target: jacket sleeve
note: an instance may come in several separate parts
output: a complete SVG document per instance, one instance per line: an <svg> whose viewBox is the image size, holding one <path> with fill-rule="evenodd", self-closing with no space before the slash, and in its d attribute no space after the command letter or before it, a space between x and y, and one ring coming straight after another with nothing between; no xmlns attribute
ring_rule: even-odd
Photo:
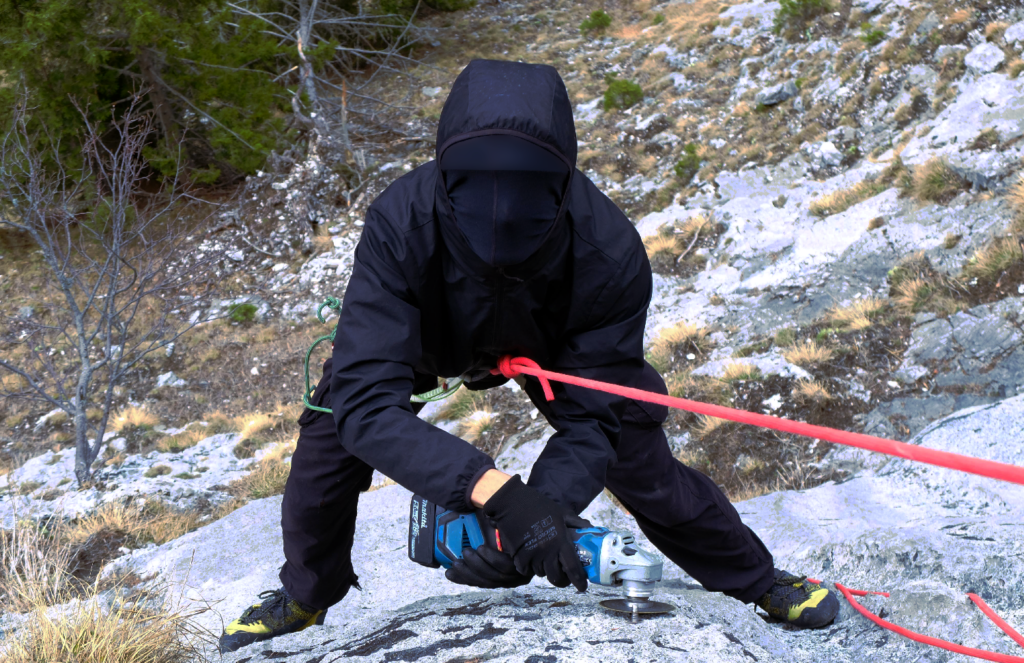
<svg viewBox="0 0 1024 663"><path fill-rule="evenodd" d="M538 381L528 377L527 392L538 405L556 431L532 468L528 484L579 513L604 489L607 468L615 462L621 422L629 399L552 381L555 400L546 403ZM571 331L549 369L574 375L634 387L638 385L644 372L643 339L647 311L652 291L651 270L645 254L641 251L614 273L593 307L599 313L586 329Z"/></svg>
<svg viewBox="0 0 1024 663"><path fill-rule="evenodd" d="M410 402L414 381L414 369L421 355L420 313L407 282L412 257L406 253L404 237L371 207L363 233L355 253L354 268L343 301L333 353L334 370L331 383L332 408L341 444L351 453L406 488L446 508L458 511L471 511L468 492L479 477L494 465L491 458L470 444L414 416Z"/></svg>

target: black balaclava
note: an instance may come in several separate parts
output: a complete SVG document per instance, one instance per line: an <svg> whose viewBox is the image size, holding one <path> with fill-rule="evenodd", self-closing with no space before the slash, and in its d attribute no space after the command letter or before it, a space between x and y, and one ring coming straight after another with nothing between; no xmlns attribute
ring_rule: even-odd
<svg viewBox="0 0 1024 663"><path fill-rule="evenodd" d="M485 135L467 139L454 144L445 151L440 164L456 224L477 256L493 267L506 267L519 264L535 253L549 235L557 218L569 176L568 166L551 151L521 138L507 135Z"/></svg>
<svg viewBox="0 0 1024 663"><path fill-rule="evenodd" d="M469 251L492 268L523 266L528 269L543 248L564 244L567 237L566 208L578 149L572 111L565 85L555 69L550 66L506 61L472 60L455 80L439 119L435 152L439 169L438 188L441 229L454 256Z"/></svg>

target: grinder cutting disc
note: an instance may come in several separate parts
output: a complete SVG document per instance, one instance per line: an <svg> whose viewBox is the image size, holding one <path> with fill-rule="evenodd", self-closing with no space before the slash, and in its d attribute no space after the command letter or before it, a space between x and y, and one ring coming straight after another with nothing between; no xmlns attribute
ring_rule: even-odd
<svg viewBox="0 0 1024 663"><path fill-rule="evenodd" d="M674 610L675 606L671 604L662 602L645 600L615 599L600 601L600 605L605 608L614 611L634 615L662 614L670 612Z"/></svg>

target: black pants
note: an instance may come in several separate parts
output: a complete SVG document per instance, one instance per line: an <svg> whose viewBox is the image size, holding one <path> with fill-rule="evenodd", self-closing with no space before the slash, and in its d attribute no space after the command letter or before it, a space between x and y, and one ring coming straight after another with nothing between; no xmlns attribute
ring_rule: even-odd
<svg viewBox="0 0 1024 663"><path fill-rule="evenodd" d="M606 486L633 515L642 531L661 552L709 590L722 592L748 604L763 595L773 583L773 558L759 538L742 523L738 513L715 483L703 474L678 462L672 455L661 425L664 411L631 402L625 417L615 465L607 473ZM332 415L307 410L300 420L301 429L282 503L282 526L286 561L279 575L285 589L295 598L316 608L327 608L341 601L357 580L351 562L359 493L368 489L374 469L345 450L339 443ZM330 361L313 400L329 408ZM649 369L657 383L643 387L665 389L659 376ZM544 402L535 403L543 414Z"/></svg>

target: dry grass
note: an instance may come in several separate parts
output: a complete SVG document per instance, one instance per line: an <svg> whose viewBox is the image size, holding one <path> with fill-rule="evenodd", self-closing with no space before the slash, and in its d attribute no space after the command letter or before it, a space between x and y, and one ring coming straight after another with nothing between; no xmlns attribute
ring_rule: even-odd
<svg viewBox="0 0 1024 663"><path fill-rule="evenodd" d="M705 439L720 429L725 427L734 425L734 423L728 420L715 417L707 416L700 416L697 424L692 429L692 433L699 439Z"/></svg>
<svg viewBox="0 0 1024 663"><path fill-rule="evenodd" d="M1021 174L1011 186L1006 197L1008 201L1019 213L1024 213L1024 174Z"/></svg>
<svg viewBox="0 0 1024 663"><path fill-rule="evenodd" d="M166 453L175 453L194 446L199 442L209 436L206 426L197 423L189 426L183 431L173 435L164 437L158 440L156 444L157 450Z"/></svg>
<svg viewBox="0 0 1024 663"><path fill-rule="evenodd" d="M763 376L759 368L753 365L739 362L732 362L724 367L722 379L729 382L760 380Z"/></svg>
<svg viewBox="0 0 1024 663"><path fill-rule="evenodd" d="M920 166L913 172L913 194L918 200L945 204L967 188L965 181L953 171L945 159L933 158Z"/></svg>
<svg viewBox="0 0 1024 663"><path fill-rule="evenodd" d="M171 473L173 469L169 466L164 464L155 464L148 469L143 475L147 478L153 478L159 476L167 475Z"/></svg>
<svg viewBox="0 0 1024 663"><path fill-rule="evenodd" d="M487 409L475 412L461 422L456 429L456 435L471 443L475 443L487 431L493 426L495 417L494 413Z"/></svg>
<svg viewBox="0 0 1024 663"><path fill-rule="evenodd" d="M52 525L49 530L31 521L19 519L12 530L0 530L0 606L6 611L25 613L40 605L51 605L68 590L70 579L69 570L73 560L73 549L62 544L63 526L59 519L51 519Z"/></svg>
<svg viewBox="0 0 1024 663"><path fill-rule="evenodd" d="M135 406L131 406L118 413L113 419L111 425L112 430L121 433L125 433L131 430L150 430L159 424L160 422L156 415L143 408Z"/></svg>
<svg viewBox="0 0 1024 663"><path fill-rule="evenodd" d="M888 305L885 299L870 297L857 300L848 306L832 308L828 313L827 317L830 323L840 329L851 331L858 331L870 327L878 316L885 311Z"/></svg>
<svg viewBox="0 0 1024 663"><path fill-rule="evenodd" d="M100 507L93 513L69 525L65 537L71 544L83 544L92 537L103 532L111 532L124 536L126 545L130 547L139 547L151 542L159 545L175 539L196 529L199 525L200 516L197 511L176 509L156 499L150 499L141 505L130 505L119 501L106 504Z"/></svg>
<svg viewBox="0 0 1024 663"><path fill-rule="evenodd" d="M720 380L705 376L695 376L688 372L680 374L671 374L667 376L667 386L669 395L675 397L722 405L728 405L732 390ZM673 409L672 413L679 412Z"/></svg>
<svg viewBox="0 0 1024 663"><path fill-rule="evenodd" d="M674 259L685 249L685 245L681 239L673 234L666 234L661 233L646 237L643 241L649 260L653 261L668 258Z"/></svg>
<svg viewBox="0 0 1024 663"><path fill-rule="evenodd" d="M96 586L90 595L55 614L48 614L45 603L34 605L32 617L16 636L9 640L4 659L10 663L182 663L201 659L201 642L211 640L210 635L194 625L193 619L206 609L184 610L168 598L160 598L155 591L134 592L108 606Z"/></svg>
<svg viewBox="0 0 1024 663"><path fill-rule="evenodd" d="M253 466L249 474L229 484L229 492L237 497L253 500L283 494L290 470L290 462L285 462L285 458L293 453L295 448L294 443L277 445L272 449L257 463Z"/></svg>
<svg viewBox="0 0 1024 663"><path fill-rule="evenodd" d="M1009 24L1003 21L994 21L989 23L985 27L984 34L986 39L991 42L997 42L1001 40Z"/></svg>
<svg viewBox="0 0 1024 663"><path fill-rule="evenodd" d="M942 287L926 278L914 277L903 280L896 286L894 301L898 309L907 314L912 314L924 310L936 298L941 297Z"/></svg>
<svg viewBox="0 0 1024 663"><path fill-rule="evenodd" d="M829 401L832 397L825 385L815 381L807 380L799 380L791 393L793 398L799 402L805 404L816 404L820 405Z"/></svg>
<svg viewBox="0 0 1024 663"><path fill-rule="evenodd" d="M824 217L840 213L859 203L872 197L884 191L886 187L878 182L868 181L862 181L848 188L835 191L815 199L809 205L809 211L813 214Z"/></svg>
<svg viewBox="0 0 1024 663"><path fill-rule="evenodd" d="M976 253L964 268L964 276L968 278L975 278L986 281L996 281L1007 271L1016 266L1024 265L1024 247L1019 239L1015 237L1002 237L994 240Z"/></svg>
<svg viewBox="0 0 1024 663"><path fill-rule="evenodd" d="M664 373L671 370L679 352L684 351L699 356L704 354L710 349L711 344L708 338L710 330L685 321L681 321L672 326L661 330L658 337L652 344L648 358L650 362L659 372Z"/></svg>
<svg viewBox="0 0 1024 663"><path fill-rule="evenodd" d="M649 259L654 269L660 273L678 268L684 257L689 255L698 240L702 237L706 237L712 232L713 224L707 216L697 215L679 223L661 226L656 234L644 238L643 242ZM699 257L695 256L692 260L688 258L684 258L699 267L704 264Z"/></svg>
<svg viewBox="0 0 1024 663"><path fill-rule="evenodd" d="M818 366L827 362L833 357L834 351L830 348L811 341L806 342L808 343L798 344L783 353L784 358L791 363L805 368Z"/></svg>
<svg viewBox="0 0 1024 663"><path fill-rule="evenodd" d="M972 20L974 13L974 8L963 8L953 11L945 21L945 25L957 25L967 23Z"/></svg>
<svg viewBox="0 0 1024 663"><path fill-rule="evenodd" d="M711 219L704 215L696 215L677 225L677 233L680 237L689 242L699 233L704 234L710 227L711 223Z"/></svg>
<svg viewBox="0 0 1024 663"><path fill-rule="evenodd" d="M482 392L461 388L446 400L444 406L436 413L436 419L449 421L460 420L484 408L486 397Z"/></svg>

